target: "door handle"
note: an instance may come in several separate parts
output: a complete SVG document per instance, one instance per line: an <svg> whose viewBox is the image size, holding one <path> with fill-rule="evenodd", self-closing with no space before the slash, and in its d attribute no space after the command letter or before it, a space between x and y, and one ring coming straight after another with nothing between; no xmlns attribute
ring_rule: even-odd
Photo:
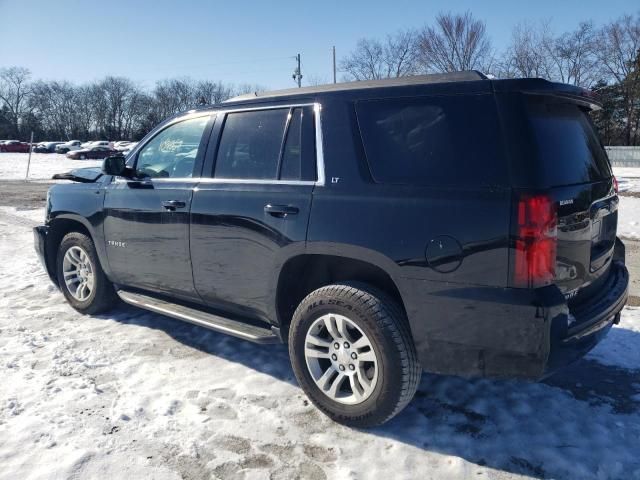
<svg viewBox="0 0 640 480"><path fill-rule="evenodd" d="M177 209L185 208L186 206L186 202L177 200L170 200L168 201L163 201L162 204L163 208L169 211L174 211Z"/></svg>
<svg viewBox="0 0 640 480"><path fill-rule="evenodd" d="M287 205L277 205L267 204L264 208L264 212L277 218L285 218L289 215L296 215L299 211L298 207Z"/></svg>

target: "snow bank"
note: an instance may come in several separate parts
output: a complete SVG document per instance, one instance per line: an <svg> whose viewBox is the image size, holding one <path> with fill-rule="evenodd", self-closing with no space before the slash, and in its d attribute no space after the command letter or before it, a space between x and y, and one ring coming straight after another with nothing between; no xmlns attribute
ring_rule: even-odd
<svg viewBox="0 0 640 480"><path fill-rule="evenodd" d="M285 346L259 346L130 307L119 306L112 313L96 317L81 316L70 308L49 281L33 253L30 225L42 217L42 210L28 213L4 208L0 212L0 468L0 479L104 478L343 479L393 478L490 479L521 478L639 479L640 397L640 308L626 308L621 324L584 361L543 383L462 379L424 374L415 400L401 415L383 427L368 431L356 431L334 424L312 407L294 381Z"/></svg>

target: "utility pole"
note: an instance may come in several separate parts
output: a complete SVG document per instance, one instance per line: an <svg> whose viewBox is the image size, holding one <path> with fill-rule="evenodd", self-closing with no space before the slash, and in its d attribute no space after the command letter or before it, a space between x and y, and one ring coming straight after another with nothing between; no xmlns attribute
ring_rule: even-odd
<svg viewBox="0 0 640 480"><path fill-rule="evenodd" d="M333 82L335 85L336 81L336 51L335 46L332 47L333 61Z"/></svg>
<svg viewBox="0 0 640 480"><path fill-rule="evenodd" d="M301 81L303 76L301 73L301 55L298 53L295 58L296 58L297 63L297 67L292 76L292 77L297 83L299 89L301 86Z"/></svg>
<svg viewBox="0 0 640 480"><path fill-rule="evenodd" d="M33 148L33 140L34 134L32 130L31 132L29 146L29 154L28 161L27 170L25 178L25 182L28 181L28 178L30 167L31 156Z"/></svg>

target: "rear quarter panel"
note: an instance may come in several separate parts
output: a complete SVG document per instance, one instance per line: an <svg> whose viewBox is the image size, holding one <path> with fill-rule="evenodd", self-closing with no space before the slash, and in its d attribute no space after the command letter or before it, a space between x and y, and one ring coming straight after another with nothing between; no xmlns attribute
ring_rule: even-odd
<svg viewBox="0 0 640 480"><path fill-rule="evenodd" d="M386 185L374 183L369 173L354 115L353 104L347 101L323 102L323 134L327 184L314 189L307 247L309 252L358 257L383 268L392 278L400 291L423 367L428 370L446 373L468 372L473 368L478 369L477 352L501 348L516 355L539 354L544 334L529 311L522 316L521 305L530 303L530 299L513 299L513 290L507 289L511 190L503 186L465 188ZM437 267L427 261L425 251L433 240L436 245L442 237L455 239L460 248L459 253ZM472 350L469 366L451 361L450 355L465 354Z"/></svg>

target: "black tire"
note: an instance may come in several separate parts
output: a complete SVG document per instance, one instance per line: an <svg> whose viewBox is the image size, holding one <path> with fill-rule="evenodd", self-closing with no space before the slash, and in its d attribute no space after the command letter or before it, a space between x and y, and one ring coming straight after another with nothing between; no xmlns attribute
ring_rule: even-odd
<svg viewBox="0 0 640 480"><path fill-rule="evenodd" d="M113 307L116 303L115 291L113 285L107 278L100 264L92 239L83 233L77 232L71 232L64 236L59 246L56 261L56 270L59 287L69 304L76 310L84 314L95 314L107 311ZM75 298L69 289L64 278L63 263L65 254L70 248L78 245L89 257L94 277L94 287L86 300L82 301Z"/></svg>
<svg viewBox="0 0 640 480"><path fill-rule="evenodd" d="M314 405L335 421L356 428L372 427L386 422L400 412L412 399L417 389L421 374L420 367L406 317L397 303L384 292L365 284L350 282L330 285L317 289L304 298L294 313L289 334L289 351L294 373L299 383ZM343 315L356 324L370 340L379 362L377 382L370 396L360 403L348 405L338 402L326 395L316 384L307 366L305 355L305 337L316 319L329 313Z"/></svg>
<svg viewBox="0 0 640 480"><path fill-rule="evenodd" d="M86 158L86 156L84 155L80 155L80 160L85 160Z"/></svg>

